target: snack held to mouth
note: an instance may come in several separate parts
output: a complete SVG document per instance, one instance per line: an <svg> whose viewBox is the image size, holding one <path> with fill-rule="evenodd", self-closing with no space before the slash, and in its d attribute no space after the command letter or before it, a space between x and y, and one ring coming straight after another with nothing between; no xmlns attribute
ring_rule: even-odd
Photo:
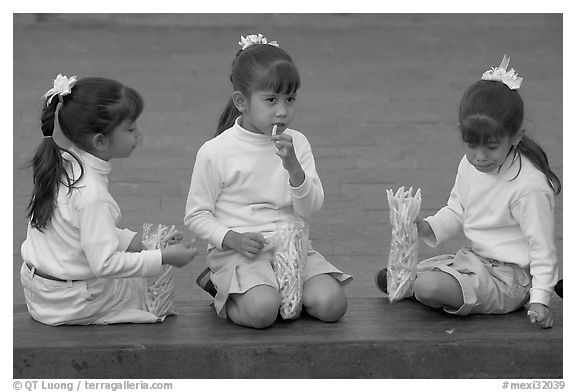
<svg viewBox="0 0 576 392"><path fill-rule="evenodd" d="M387 270L387 289L390 302L394 302L412 295L413 291L413 284L416 277L416 272L418 249L418 234L416 225L414 222L420 211L421 199L421 192L419 188L413 196L412 194L413 190L411 186L407 192L402 186L394 195L393 190L387 190L387 196L390 209L390 220L392 228L391 242Z"/></svg>
<svg viewBox="0 0 576 392"><path fill-rule="evenodd" d="M168 315L175 314L174 307L174 290L173 267L170 265L163 265L161 273L157 276L148 278L148 284L146 296L146 304L150 312L154 314L162 320ZM170 229L164 225L159 224L154 231L153 225L146 222L143 226L142 242L145 249L160 249L166 247L177 231L173 225Z"/></svg>
<svg viewBox="0 0 576 392"><path fill-rule="evenodd" d="M277 124L274 124L273 128L272 129L272 136L276 136L277 134Z"/></svg>
<svg viewBox="0 0 576 392"><path fill-rule="evenodd" d="M277 243L272 260L272 265L280 290L281 302L279 313L283 319L294 319L299 317L302 309L302 297L304 274L304 269L307 258L308 236L308 225L304 223L277 223L278 230L273 241Z"/></svg>

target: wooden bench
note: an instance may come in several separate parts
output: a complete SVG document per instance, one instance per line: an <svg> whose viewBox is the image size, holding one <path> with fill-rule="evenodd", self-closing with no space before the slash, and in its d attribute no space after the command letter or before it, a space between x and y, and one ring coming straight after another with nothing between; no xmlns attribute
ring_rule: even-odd
<svg viewBox="0 0 576 392"><path fill-rule="evenodd" d="M71 326L49 327L32 320L23 305L14 305L13 378L121 378L125 379L266 378L563 378L563 330L562 301L555 297L551 306L555 319L553 329L544 330L529 323L523 310L506 315L457 317L427 308L409 299L391 305L385 298L350 298L348 312L340 322L330 324L320 322L305 315L299 321L279 321L264 331L235 326L230 321L219 319L207 300L177 303L179 316L170 317L163 323L148 325Z"/></svg>

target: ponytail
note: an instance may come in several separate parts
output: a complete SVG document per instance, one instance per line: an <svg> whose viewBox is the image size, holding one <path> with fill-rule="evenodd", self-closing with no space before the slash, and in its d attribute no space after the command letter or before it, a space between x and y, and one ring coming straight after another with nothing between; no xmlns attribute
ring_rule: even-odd
<svg viewBox="0 0 576 392"><path fill-rule="evenodd" d="M547 156L543 149L533 140L525 134L517 146L518 151L528 158L538 169L544 173L550 186L556 195L561 192L561 182L554 172L551 170Z"/></svg>
<svg viewBox="0 0 576 392"><path fill-rule="evenodd" d="M33 228L43 231L52 217L57 204L58 191L61 184L68 188L68 195L76 188L76 184L82 179L85 170L81 159L72 152L57 145L52 136L54 131L55 119L57 113L59 128L64 136L75 146L81 150L90 152L92 147L90 141L94 134L107 135L126 119L134 121L140 116L145 103L137 91L112 79L97 77L87 77L76 80L76 76L69 78L59 75L54 82L54 87L45 94L41 116L41 128L44 138L29 165L33 168L33 178L34 188L27 210L27 216ZM77 161L80 172L74 174L72 160Z"/></svg>
<svg viewBox="0 0 576 392"><path fill-rule="evenodd" d="M217 129L215 136L217 136L227 129L231 127L234 123L237 117L241 115L240 111L235 106L232 98L230 98L226 106L221 114L219 118Z"/></svg>
<svg viewBox="0 0 576 392"><path fill-rule="evenodd" d="M71 189L74 185L83 176L83 169L81 164L81 172L79 178L73 182L66 170L69 162L61 156L62 152L67 150L59 147L53 138L54 120L59 100L54 98L49 104L45 105L42 111L41 122L41 129L44 137L29 165L33 168L33 179L34 187L30 201L27 208L27 217L33 227L41 231L45 229L53 214L55 206L59 183L63 183ZM78 158L71 154L79 162ZM66 177L66 183L62 180Z"/></svg>

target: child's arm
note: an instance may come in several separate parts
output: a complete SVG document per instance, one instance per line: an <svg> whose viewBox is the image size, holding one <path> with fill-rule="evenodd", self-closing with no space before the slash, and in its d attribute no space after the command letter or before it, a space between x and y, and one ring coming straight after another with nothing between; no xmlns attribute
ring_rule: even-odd
<svg viewBox="0 0 576 392"><path fill-rule="evenodd" d="M292 136L289 132L285 132L280 135L276 135L271 137L278 149L277 153L289 175L292 199L294 208L300 217L309 217L322 207L324 199L324 193L322 185L315 168L315 164L310 144L303 134L299 134Z"/></svg>
<svg viewBox="0 0 576 392"><path fill-rule="evenodd" d="M127 229L121 229L117 228L110 210L111 206L105 202L96 202L82 208L79 212L80 234L81 245L95 277L118 278L141 276L152 276L161 273L162 264L170 264L177 267L182 267L191 261L198 252L194 247L192 241L168 246L162 249L148 250L143 250L142 236ZM167 242L172 243L176 239L181 240L181 232L173 230L172 238ZM131 237L132 238L128 246L124 243Z"/></svg>
<svg viewBox="0 0 576 392"><path fill-rule="evenodd" d="M437 241L434 232L431 227L429 223L421 218L420 216L417 216L415 221L413 222L417 225L418 235L421 237L430 237L430 241L434 243Z"/></svg>
<svg viewBox="0 0 576 392"><path fill-rule="evenodd" d="M142 241L142 236L135 232L131 230L126 228L122 229L117 227L116 229L119 239L119 244L118 251L135 252L139 252L143 250Z"/></svg>
<svg viewBox="0 0 576 392"><path fill-rule="evenodd" d="M162 255L160 250L149 250L135 253L118 250L124 248L128 249L130 245L121 244L125 239L118 232L113 213L114 206L109 203L98 201L81 207L78 212L80 232L80 244L92 271L96 277L117 278L140 276L152 276L161 272L162 264ZM130 230L123 230L124 233ZM132 239L132 241L141 241Z"/></svg>
<svg viewBox="0 0 576 392"><path fill-rule="evenodd" d="M198 253L197 249L194 246L194 241L184 241L186 242L176 243L176 244L167 246L161 249L162 255L162 264L168 264L178 268L187 265Z"/></svg>
<svg viewBox="0 0 576 392"><path fill-rule="evenodd" d="M447 205L438 211L435 215L425 218L420 225L416 222L418 227L419 235L428 246L435 247L441 243L455 235L462 227L463 223L463 208L458 195L453 189L450 195Z"/></svg>
<svg viewBox="0 0 576 392"><path fill-rule="evenodd" d="M221 192L221 177L220 173L212 159L213 154L210 150L211 146L204 144L198 151L192 174L186 205L186 213L184 218L184 222L188 229L200 238L208 241L217 248L222 249L222 243L225 236L230 228L219 223L214 216L216 202Z"/></svg>
<svg viewBox="0 0 576 392"><path fill-rule="evenodd" d="M271 138L275 143L276 147L279 150L275 153L281 158L284 168L288 171L290 186L294 188L300 187L305 182L305 173L298 159L294 148L292 135L285 133L286 134L272 135Z"/></svg>
<svg viewBox="0 0 576 392"><path fill-rule="evenodd" d="M126 250L128 252L140 252L144 250L142 242L142 236L140 233L136 233Z"/></svg>
<svg viewBox="0 0 576 392"><path fill-rule="evenodd" d="M119 250L129 252L140 252L145 249L142 243L142 234L133 232L128 229L118 229L119 235L123 237L127 236L131 239L128 247L124 248L122 246L122 238L121 243ZM166 241L167 245L174 245L181 242L183 239L183 235L181 231L175 229L170 237Z"/></svg>
<svg viewBox="0 0 576 392"><path fill-rule="evenodd" d="M418 227L419 235L428 246L435 247L456 234L461 230L463 225L464 207L462 202L461 189L461 184L463 180L463 164L466 159L465 156L461 161L459 166L457 175L446 206L440 209L435 215L427 217L423 221Z"/></svg>
<svg viewBox="0 0 576 392"><path fill-rule="evenodd" d="M558 274L556 250L554 242L554 202L552 192L547 191L534 191L526 194L511 204L511 212L514 218L518 221L522 235L527 240L530 263L530 273L532 277L532 287L530 291L530 303L548 306L553 293L553 289L558 279Z"/></svg>

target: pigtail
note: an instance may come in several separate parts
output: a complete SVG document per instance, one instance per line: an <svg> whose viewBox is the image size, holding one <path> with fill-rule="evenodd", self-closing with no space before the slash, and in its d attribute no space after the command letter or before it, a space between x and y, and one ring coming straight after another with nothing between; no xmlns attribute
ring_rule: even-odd
<svg viewBox="0 0 576 392"><path fill-rule="evenodd" d="M234 123L237 117L241 115L240 111L235 106L232 98L230 98L226 106L221 114L219 118L217 129L215 136L217 136L227 129L231 127Z"/></svg>
<svg viewBox="0 0 576 392"><path fill-rule="evenodd" d="M561 182L555 173L551 170L547 156L541 146L525 134L517 146L517 150L531 161L538 169L544 173L550 186L553 190L555 194L559 194L561 191Z"/></svg>
<svg viewBox="0 0 576 392"><path fill-rule="evenodd" d="M82 177L83 173L82 165L80 165L81 171L79 178L74 181L68 174L66 168L69 162L62 157L62 152L66 150L57 145L53 138L53 134L55 122L56 111L59 101L58 99L54 99L43 107L41 118L41 129L44 137L41 143L38 147L29 165L33 170L33 180L34 188L27 209L27 216L32 226L42 232L50 220L54 211L59 184L63 183L71 189L76 182ZM79 162L78 158L72 155Z"/></svg>
<svg viewBox="0 0 576 392"><path fill-rule="evenodd" d="M90 141L94 134L108 134L127 118L135 122L144 108L144 101L138 92L112 79L97 77L89 77L80 79L58 75L54 82L54 87L44 95L44 105L41 115L41 129L44 137L28 166L32 167L34 188L27 209L27 215L32 227L40 231L44 230L52 217L57 204L59 185L67 186L69 195L84 176L85 169L81 159L72 152L59 146L52 137L57 116L59 128L64 136L78 149L90 152ZM75 173L75 168L79 166L79 173Z"/></svg>

